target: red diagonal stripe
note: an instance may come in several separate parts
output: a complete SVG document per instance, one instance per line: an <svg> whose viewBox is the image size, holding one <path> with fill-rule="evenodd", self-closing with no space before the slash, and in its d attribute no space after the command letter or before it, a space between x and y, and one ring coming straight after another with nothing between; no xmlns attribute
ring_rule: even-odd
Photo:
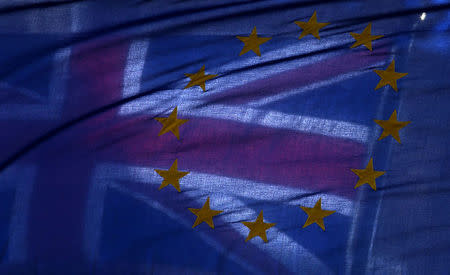
<svg viewBox="0 0 450 275"><path fill-rule="evenodd" d="M208 173L294 187L307 188L314 190L326 190L352 196L354 176L349 169L359 167L366 150L365 146L356 142L318 135L297 132L229 121L204 118L193 118L180 128L181 141L179 141L171 134L157 136L161 126L152 119L140 119L132 119L97 132L89 137L89 143L97 148L102 159L106 161L115 161L129 165L138 165L164 167L170 167L174 159L178 158L179 169Z"/></svg>

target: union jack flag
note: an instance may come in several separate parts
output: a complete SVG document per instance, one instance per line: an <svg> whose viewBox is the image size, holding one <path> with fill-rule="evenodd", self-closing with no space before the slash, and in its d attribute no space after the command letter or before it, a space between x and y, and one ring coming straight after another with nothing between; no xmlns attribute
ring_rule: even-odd
<svg viewBox="0 0 450 275"><path fill-rule="evenodd" d="M372 157L377 170L389 170L393 140L377 141L382 129L372 120L387 118L400 104L403 82L399 82L400 94L387 87L374 91L379 78L372 70L387 68L394 58L399 71L405 70L410 48L416 44L413 36L398 42L385 21L372 24L372 32L387 37L372 42L373 52L362 47L350 49L354 40L348 32L362 32L371 15L349 22L353 9L375 8L373 3L339 3L322 6L302 1L257 1L250 3L235 1L164 3L141 3L140 7L111 4L111 13L97 15L103 3L36 3L17 7L24 15L11 15L11 21L26 19L10 33L1 26L0 91L1 96L0 123L2 128L0 176L0 237L3 247L1 271L7 273L198 274L334 274L374 274L382 261L389 265L383 274L410 271L398 258L384 258L373 251L383 196L374 194L369 186L354 189L358 177L351 170L365 167ZM320 31L321 40L309 36L297 39L301 31L293 21L308 21L315 9L319 20L332 23ZM260 47L261 57L252 52L239 56L243 44L236 36L248 36L256 25L259 35L272 38ZM315 225L302 228L309 215L298 206L312 208L319 199L323 209L336 211L325 219L326 231ZM266 231L268 242L258 238L245 241L250 230L241 223L256 219L261 210L265 221L276 225ZM156 170L168 170L176 159L179 170L190 172L180 179L180 193L173 187L160 189L162 179ZM214 218L214 230L205 222L192 229L195 217L187 208L200 209L207 199L212 209L224 211ZM178 118L189 120L179 128L179 140L172 134L158 135L162 126L155 118L168 117L176 106ZM218 76L206 81L205 90L197 86L184 89L190 80L185 76L201 69ZM436 12L449 8L438 4L427 8ZM388 184L385 177L376 180L381 189ZM334 16L334 6L349 9ZM46 10L55 16L45 19ZM5 5L5 11L15 10Z"/></svg>

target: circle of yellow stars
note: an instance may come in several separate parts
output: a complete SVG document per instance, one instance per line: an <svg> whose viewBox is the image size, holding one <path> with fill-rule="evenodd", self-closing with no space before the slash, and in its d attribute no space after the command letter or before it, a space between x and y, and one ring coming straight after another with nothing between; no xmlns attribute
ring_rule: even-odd
<svg viewBox="0 0 450 275"><path fill-rule="evenodd" d="M410 121L397 121L397 112L395 109L387 120L374 120L383 130L378 140L391 136L399 143L401 143L400 138L399 131L404 127L410 123ZM335 211L322 209L321 198L319 198L313 207L299 206L308 216L302 228L307 227L315 223L325 232L324 218L333 214ZM190 172L178 171L178 160L176 159L168 170L155 169L156 173L163 178L159 190L171 185L179 192L181 191L180 186L180 180ZM260 237L264 242L268 242L266 231L277 224L264 222L263 211L261 210L255 221L242 221L241 223L249 229L249 233L245 241L246 242L255 237ZM376 179L387 172L374 170L373 156L372 156L364 169L351 169L359 178L354 187L355 189L367 183L374 190L376 190ZM380 78L375 90L389 85L396 92L398 92L397 81L408 74L395 71L395 60L392 60L389 66L384 70L373 70ZM256 27L254 27L248 36L235 36L244 44L239 56L246 54L251 51L258 56L261 56L260 46L272 39L271 37L264 37L258 36ZM189 120L177 118L177 107L175 107L168 117L158 117L154 119L163 125L158 136L171 132L179 141L180 138L179 127L185 124ZM196 217L192 228L196 227L202 223L206 223L210 228L214 229L213 217L219 215L224 211L211 209L210 204L210 198L209 196L202 207L198 209L194 208L188 208ZM331 23L318 22L316 10L307 21L295 21L294 23L302 29L298 40L310 35L320 40L319 31ZM372 41L382 38L384 35L371 35L372 23L368 24L361 33L349 32L355 41L349 48L354 48L362 45L372 52ZM218 76L217 74L205 74L205 66L203 65L196 73L186 73L185 76L191 78L184 90L198 85L205 93L206 89L206 82Z"/></svg>

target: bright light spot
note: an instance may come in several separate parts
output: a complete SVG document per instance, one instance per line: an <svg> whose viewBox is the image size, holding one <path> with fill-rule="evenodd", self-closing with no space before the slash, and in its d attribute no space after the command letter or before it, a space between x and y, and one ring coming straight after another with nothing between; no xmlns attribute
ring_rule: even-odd
<svg viewBox="0 0 450 275"><path fill-rule="evenodd" d="M422 21L425 20L426 16L426 14L427 13L423 12L420 17L420 18Z"/></svg>

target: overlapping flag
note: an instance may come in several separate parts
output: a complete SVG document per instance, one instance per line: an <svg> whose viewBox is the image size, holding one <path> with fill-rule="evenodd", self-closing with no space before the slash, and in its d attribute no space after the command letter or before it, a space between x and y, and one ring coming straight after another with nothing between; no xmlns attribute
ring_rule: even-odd
<svg viewBox="0 0 450 275"><path fill-rule="evenodd" d="M450 4L444 1L219 1L13 1L0 5L0 122L2 127L0 174L0 238L3 247L1 274L440 274L447 274L450 255L448 225L449 142L449 40Z"/></svg>

